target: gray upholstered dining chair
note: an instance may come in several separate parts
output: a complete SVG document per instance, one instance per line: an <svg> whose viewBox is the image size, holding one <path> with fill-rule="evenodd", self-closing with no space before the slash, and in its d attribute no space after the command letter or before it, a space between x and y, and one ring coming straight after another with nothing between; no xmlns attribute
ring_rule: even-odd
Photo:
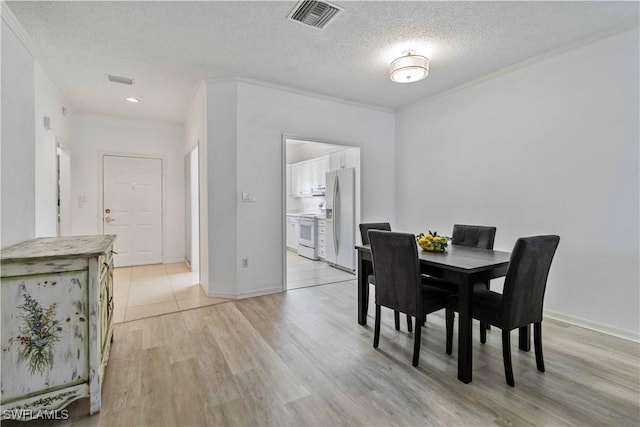
<svg viewBox="0 0 640 427"><path fill-rule="evenodd" d="M561 237L554 235L547 235L522 238L518 239L512 252L502 294L497 293L487 289L475 288L473 298L473 318L494 325L502 330L502 337L503 359L506 381L511 387L515 386L511 361L510 342L510 330L534 324L534 341L537 370L545 372L542 348L541 327L544 296L550 267Z"/></svg>
<svg viewBox="0 0 640 427"><path fill-rule="evenodd" d="M453 312L455 305L455 293L447 290L441 289L423 284L416 244L415 235L407 233L400 233L388 231L370 230L368 233L370 241L376 283L375 302L376 306L373 348L377 348L379 344L381 315L381 307L384 306L393 310L405 313L418 319L425 315L445 308L447 312L447 320ZM414 338L413 366L418 366L421 340L421 322L416 322ZM446 321L446 353L451 355L453 329L451 323Z"/></svg>
<svg viewBox="0 0 640 427"><path fill-rule="evenodd" d="M455 224L453 230L451 244L455 245L482 248L485 249L493 249L496 231L496 227L490 226L468 225ZM480 328L480 339L481 343L486 343L486 331L490 326L481 321ZM444 288L452 288L456 286L446 282L434 280L431 284L434 286ZM483 288L490 289L489 281L485 282L479 282L474 284L474 289L479 288Z"/></svg>
<svg viewBox="0 0 640 427"><path fill-rule="evenodd" d="M490 226L468 225L455 224L453 228L451 244L465 246L487 249L493 249L494 245L496 231L496 227ZM486 343L486 330L490 328L488 324L481 322L480 327L480 337L481 343ZM484 286L488 289L490 289L490 281L475 283L474 288Z"/></svg>
<svg viewBox="0 0 640 427"><path fill-rule="evenodd" d="M368 234L368 230L376 230L391 231L390 223L386 222L379 222L375 223L363 223L359 224L362 243L366 245L370 244ZM400 330L400 326L399 311L394 311L395 326L396 330ZM365 316L368 311L369 297L369 288L368 285L366 289L365 308ZM367 278L368 284L375 286L375 274L370 274ZM407 315L407 323L408 331L412 333L412 321L411 316Z"/></svg>
<svg viewBox="0 0 640 427"><path fill-rule="evenodd" d="M493 249L496 231L496 227L490 226L467 225L455 224L453 228L451 244L454 245L458 245L488 249Z"/></svg>

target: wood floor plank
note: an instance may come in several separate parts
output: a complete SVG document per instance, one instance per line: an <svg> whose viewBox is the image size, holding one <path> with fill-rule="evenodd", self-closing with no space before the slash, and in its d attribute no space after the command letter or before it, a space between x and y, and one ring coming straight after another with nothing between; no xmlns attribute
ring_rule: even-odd
<svg viewBox="0 0 640 427"><path fill-rule="evenodd" d="M546 372L537 372L534 353L512 348L515 388L504 383L500 330L489 330L486 344L480 345L474 323L473 357L473 383L464 384L457 380L456 348L452 356L446 355L444 317L440 312L430 315L423 333L419 367L410 366L414 334L393 329L393 312L383 309L380 348L372 348L372 328L356 324L356 287L355 280L216 305L115 325L115 338L103 388L103 411L89 418L85 399L70 405L71 419L64 421L5 422L9 426L137 426L141 425L236 426L369 425L383 426L444 425L521 425L636 426L640 424L640 345L550 319L542 322Z"/></svg>

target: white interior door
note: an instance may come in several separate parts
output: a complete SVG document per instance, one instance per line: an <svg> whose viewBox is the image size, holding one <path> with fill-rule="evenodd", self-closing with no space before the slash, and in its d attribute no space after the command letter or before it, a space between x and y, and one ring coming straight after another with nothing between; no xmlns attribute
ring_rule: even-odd
<svg viewBox="0 0 640 427"><path fill-rule="evenodd" d="M162 263L162 163L160 159L114 156L104 155L103 160L103 210L104 234L117 234L114 246L115 255L114 260L116 266L123 266Z"/></svg>

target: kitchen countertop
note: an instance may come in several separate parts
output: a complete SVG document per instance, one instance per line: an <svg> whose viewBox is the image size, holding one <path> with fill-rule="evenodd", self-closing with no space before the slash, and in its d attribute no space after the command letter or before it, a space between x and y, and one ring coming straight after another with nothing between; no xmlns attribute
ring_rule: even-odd
<svg viewBox="0 0 640 427"><path fill-rule="evenodd" d="M325 214L315 213L286 213L287 216L292 216L296 217L305 216L313 216L317 218L322 220L326 219Z"/></svg>

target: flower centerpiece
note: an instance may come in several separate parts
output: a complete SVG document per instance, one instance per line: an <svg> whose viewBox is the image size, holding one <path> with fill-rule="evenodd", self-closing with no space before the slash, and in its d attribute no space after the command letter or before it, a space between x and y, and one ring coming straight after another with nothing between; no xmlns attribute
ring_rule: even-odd
<svg viewBox="0 0 640 427"><path fill-rule="evenodd" d="M433 232L429 231L428 234L420 233L416 238L418 243L424 251L439 252L444 252L448 246L448 242L452 238L445 236L439 236L437 232Z"/></svg>

